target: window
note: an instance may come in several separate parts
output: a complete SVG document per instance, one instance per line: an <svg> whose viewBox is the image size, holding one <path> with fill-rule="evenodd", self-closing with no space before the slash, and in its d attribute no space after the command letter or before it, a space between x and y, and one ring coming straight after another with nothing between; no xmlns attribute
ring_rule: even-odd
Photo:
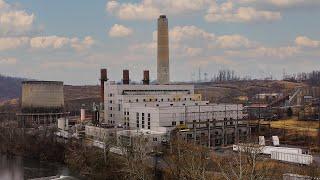
<svg viewBox="0 0 320 180"><path fill-rule="evenodd" d="M184 101L188 100L186 99L188 98L184 98Z"/></svg>
<svg viewBox="0 0 320 180"><path fill-rule="evenodd" d="M109 96L112 97L113 95L114 94L110 93Z"/></svg>
<svg viewBox="0 0 320 180"><path fill-rule="evenodd" d="M136 118L137 128L139 128L139 113L136 113Z"/></svg>
<svg viewBox="0 0 320 180"><path fill-rule="evenodd" d="M176 124L176 122L174 121L172 121L172 126L175 126Z"/></svg>
<svg viewBox="0 0 320 180"><path fill-rule="evenodd" d="M180 121L180 125L183 125L184 123L184 121Z"/></svg>
<svg viewBox="0 0 320 180"><path fill-rule="evenodd" d="M131 100L129 100L129 103L131 103Z"/></svg>
<svg viewBox="0 0 320 180"><path fill-rule="evenodd" d="M118 111L121 111L121 106L122 105L118 104Z"/></svg>
<svg viewBox="0 0 320 180"><path fill-rule="evenodd" d="M146 99L143 99L143 102L146 102Z"/></svg>
<svg viewBox="0 0 320 180"><path fill-rule="evenodd" d="M144 120L144 113L142 113L142 120Z"/></svg>
<svg viewBox="0 0 320 180"><path fill-rule="evenodd" d="M110 100L109 103L112 104L113 102L114 101Z"/></svg>
<svg viewBox="0 0 320 180"><path fill-rule="evenodd" d="M113 114L111 114L108 116L113 117Z"/></svg>
<svg viewBox="0 0 320 180"><path fill-rule="evenodd" d="M153 141L157 141L157 138L155 137L154 136Z"/></svg>
<svg viewBox="0 0 320 180"><path fill-rule="evenodd" d="M155 100L156 101L158 101L157 97Z"/></svg>
<svg viewBox="0 0 320 180"><path fill-rule="evenodd" d="M140 100L136 99L136 103L137 102Z"/></svg>
<svg viewBox="0 0 320 180"><path fill-rule="evenodd" d="M112 111L114 109L112 107L108 107L110 108L108 109Z"/></svg>
<svg viewBox="0 0 320 180"><path fill-rule="evenodd" d="M161 102L163 102L163 98L161 98Z"/></svg>
<svg viewBox="0 0 320 180"><path fill-rule="evenodd" d="M142 124L142 128L145 128L145 126L146 125Z"/></svg>
<svg viewBox="0 0 320 180"><path fill-rule="evenodd" d="M177 99L173 98L173 102L174 101Z"/></svg>
<svg viewBox="0 0 320 180"><path fill-rule="evenodd" d="M151 122L151 115L152 114L148 113L148 121L147 119L148 123L148 129L152 128L151 127L150 124L151 124L150 120Z"/></svg>

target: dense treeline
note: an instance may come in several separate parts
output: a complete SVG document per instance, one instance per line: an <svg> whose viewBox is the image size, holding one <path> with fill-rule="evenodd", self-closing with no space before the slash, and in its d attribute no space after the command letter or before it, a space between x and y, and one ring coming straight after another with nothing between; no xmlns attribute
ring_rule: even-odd
<svg viewBox="0 0 320 180"><path fill-rule="evenodd" d="M320 71L313 71L309 73L302 72L304 73L299 73L290 75L286 75L284 76L284 80L296 82L302 82L306 83L310 85L320 85Z"/></svg>
<svg viewBox="0 0 320 180"><path fill-rule="evenodd" d="M221 83L222 82L239 81L246 81L251 80L251 77L242 77L236 74L234 70L224 69L223 70L219 70L217 74L213 75L212 79L210 80L213 82Z"/></svg>

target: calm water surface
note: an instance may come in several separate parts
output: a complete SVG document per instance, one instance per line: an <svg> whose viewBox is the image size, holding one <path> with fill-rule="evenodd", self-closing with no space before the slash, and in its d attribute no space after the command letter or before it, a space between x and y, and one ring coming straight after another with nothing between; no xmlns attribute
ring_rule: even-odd
<svg viewBox="0 0 320 180"><path fill-rule="evenodd" d="M69 176L72 175L68 168L62 165L45 162L40 162L35 160L22 158L23 157L2 155L0 153L0 180L22 180L26 179L52 176L61 175Z"/></svg>

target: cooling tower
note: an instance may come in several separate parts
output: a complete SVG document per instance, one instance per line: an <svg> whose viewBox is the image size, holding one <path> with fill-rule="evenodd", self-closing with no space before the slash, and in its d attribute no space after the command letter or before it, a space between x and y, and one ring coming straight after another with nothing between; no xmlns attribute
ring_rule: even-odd
<svg viewBox="0 0 320 180"><path fill-rule="evenodd" d="M64 106L63 82L53 81L25 81L23 82L22 83L22 91L21 104L22 112L31 112L29 113L36 112L40 113L55 112L60 112L63 110Z"/></svg>
<svg viewBox="0 0 320 180"><path fill-rule="evenodd" d="M157 35L158 40L157 49L157 79L159 84L168 84L169 82L169 44L168 25L168 20L165 15L161 15L158 19L158 37Z"/></svg>

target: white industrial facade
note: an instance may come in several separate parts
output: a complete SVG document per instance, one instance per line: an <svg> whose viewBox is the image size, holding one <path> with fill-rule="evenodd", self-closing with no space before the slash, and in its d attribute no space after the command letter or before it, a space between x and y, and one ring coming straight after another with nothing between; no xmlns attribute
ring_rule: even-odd
<svg viewBox="0 0 320 180"><path fill-rule="evenodd" d="M242 120L244 116L243 111L243 106L240 104L211 104L207 101L195 101L193 102L172 102L156 103L152 102L146 103L124 103L124 114L125 126L131 129L148 129L155 130L160 127L169 127L174 128L184 124L186 128L187 127L192 126L192 122L198 122L217 121L216 125L219 126L225 120L229 120L228 125L232 125L232 120ZM206 126L206 124L203 124L202 127Z"/></svg>
<svg viewBox="0 0 320 180"><path fill-rule="evenodd" d="M156 102L160 104L168 102L193 102L201 100L201 94L194 94L194 85L132 85L116 84L113 82L106 82L105 86L104 107L104 111L105 121L110 124L119 125L125 125L124 112L123 108L125 103L141 103Z"/></svg>
<svg viewBox="0 0 320 180"><path fill-rule="evenodd" d="M195 139L207 139L204 141L200 140L202 144L211 146L229 144L234 142L240 137L246 137L249 132L249 128L247 122L243 121L244 116L243 111L243 105L239 104L210 104L209 101L201 101L201 94L194 94L194 85L145 85L117 84L110 82L105 84L105 94L104 113L105 119L108 124L119 125L123 126L125 132L134 132L131 130L136 130L136 132L159 132L160 129L165 128L170 132L173 129L182 127L190 130L184 134L186 140Z"/></svg>

